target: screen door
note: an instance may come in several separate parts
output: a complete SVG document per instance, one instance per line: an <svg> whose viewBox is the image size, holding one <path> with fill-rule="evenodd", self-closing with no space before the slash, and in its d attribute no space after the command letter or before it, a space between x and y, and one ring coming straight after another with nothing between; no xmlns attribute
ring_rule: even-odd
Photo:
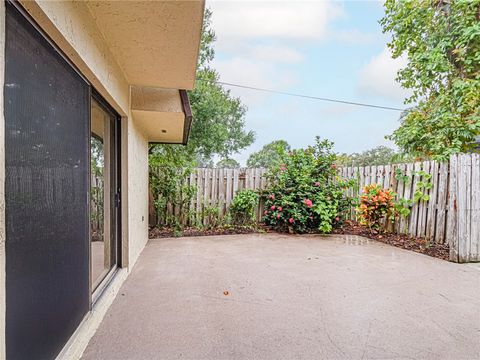
<svg viewBox="0 0 480 360"><path fill-rule="evenodd" d="M56 357L90 308L89 260L89 210L90 86L64 59L59 53L13 5L6 2L6 60L4 97L5 103L6 213L6 351L8 359L51 359Z"/></svg>

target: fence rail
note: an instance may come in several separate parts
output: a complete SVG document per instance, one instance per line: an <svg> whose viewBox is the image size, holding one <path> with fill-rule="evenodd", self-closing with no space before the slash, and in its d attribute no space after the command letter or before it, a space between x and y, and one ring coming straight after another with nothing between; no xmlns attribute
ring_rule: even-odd
<svg viewBox="0 0 480 360"><path fill-rule="evenodd" d="M399 198L414 200L415 194L419 192L428 196L428 200L415 201L408 216L395 221L391 226L395 232L426 238L437 243L446 243L450 245L450 260L461 262L480 261L480 154L452 155L449 162L426 161L413 163L358 167L347 167L339 168L339 176L358 180L358 186L349 190L349 195L357 196L365 185L376 183L395 192ZM205 209L209 207L219 207L220 216L225 216L235 194L242 189L264 189L266 184L265 169L259 168L225 169L217 168L198 168L189 176L188 183L197 188L197 193L189 207L200 222L206 223ZM179 216L180 209L171 203L167 210L170 215ZM260 204L257 210L257 219L260 220L264 204ZM356 216L354 208L349 215L353 220ZM182 216L187 225L188 217Z"/></svg>

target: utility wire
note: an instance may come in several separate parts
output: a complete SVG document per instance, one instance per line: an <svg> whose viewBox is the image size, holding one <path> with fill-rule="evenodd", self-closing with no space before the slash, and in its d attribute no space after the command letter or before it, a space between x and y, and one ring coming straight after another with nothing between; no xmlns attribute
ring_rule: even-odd
<svg viewBox="0 0 480 360"><path fill-rule="evenodd" d="M307 95L294 93L275 90L255 87L251 86L237 84L225 82L208 80L207 79L197 78L197 81L202 81L206 82L215 83L221 85L247 89L252 90L273 93L283 95L303 98L322 101L338 103L356 106L360 106L387 110L398 111L404 111L405 109L398 108L378 105L363 103L334 99Z"/></svg>

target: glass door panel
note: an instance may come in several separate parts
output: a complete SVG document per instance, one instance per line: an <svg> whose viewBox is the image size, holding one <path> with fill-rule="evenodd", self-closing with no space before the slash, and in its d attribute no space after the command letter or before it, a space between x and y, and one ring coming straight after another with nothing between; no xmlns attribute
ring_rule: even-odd
<svg viewBox="0 0 480 360"><path fill-rule="evenodd" d="M92 100L91 113L91 166L90 207L91 255L91 274L92 292L96 289L107 275L117 264L116 252L117 248L116 207L117 180L116 173L116 117L109 112L97 100Z"/></svg>

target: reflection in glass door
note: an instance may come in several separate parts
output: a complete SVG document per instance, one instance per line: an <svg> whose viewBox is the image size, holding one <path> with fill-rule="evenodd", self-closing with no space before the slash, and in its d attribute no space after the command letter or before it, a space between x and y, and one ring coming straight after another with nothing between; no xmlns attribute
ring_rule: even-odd
<svg viewBox="0 0 480 360"><path fill-rule="evenodd" d="M109 273L117 266L117 235L118 207L117 201L119 192L117 174L117 117L99 102L92 98L91 115L91 175L90 198L91 260L91 276L92 292L96 290Z"/></svg>

